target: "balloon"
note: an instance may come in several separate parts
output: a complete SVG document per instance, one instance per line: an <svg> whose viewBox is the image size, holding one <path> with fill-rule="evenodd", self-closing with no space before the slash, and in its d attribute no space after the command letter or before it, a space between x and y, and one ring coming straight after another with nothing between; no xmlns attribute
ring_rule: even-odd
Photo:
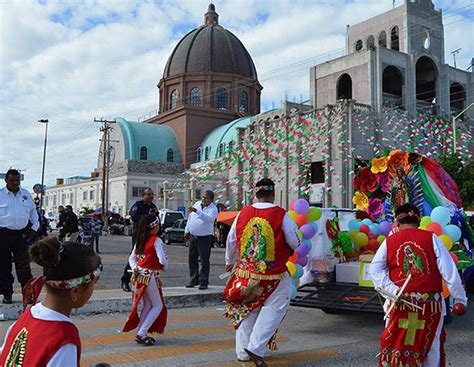
<svg viewBox="0 0 474 367"><path fill-rule="evenodd" d="M295 252L299 253L298 254L298 258L304 257L308 255L309 251L308 247L306 245L302 244L296 248Z"/></svg>
<svg viewBox="0 0 474 367"><path fill-rule="evenodd" d="M380 234L377 238L378 243L381 244L386 238L385 236L381 235Z"/></svg>
<svg viewBox="0 0 474 367"><path fill-rule="evenodd" d="M436 222L432 222L427 225L426 230L430 231L434 233L439 236L442 234L442 228L440 224Z"/></svg>
<svg viewBox="0 0 474 367"><path fill-rule="evenodd" d="M292 299L296 298L297 292L297 288L293 285L291 285L291 299Z"/></svg>
<svg viewBox="0 0 474 367"><path fill-rule="evenodd" d="M300 278L303 274L304 273L303 266L302 266L299 264L295 264L295 271L294 278Z"/></svg>
<svg viewBox="0 0 474 367"><path fill-rule="evenodd" d="M290 210L293 211L294 211L294 206L295 202L292 202L290 205Z"/></svg>
<svg viewBox="0 0 474 367"><path fill-rule="evenodd" d="M376 252L379 247L379 244L377 240L375 239L371 239L370 241L369 239L368 245L365 247L363 247L367 250L374 252Z"/></svg>
<svg viewBox="0 0 474 367"><path fill-rule="evenodd" d="M293 263L297 263L296 262L298 258L299 254L295 251L292 256L290 256L288 261Z"/></svg>
<svg viewBox="0 0 474 367"><path fill-rule="evenodd" d="M295 220L295 222L300 229L303 225L304 225L308 223L308 220L305 214L298 214Z"/></svg>
<svg viewBox="0 0 474 367"><path fill-rule="evenodd" d="M348 233L351 239L354 241L355 239L356 234L360 233L358 229L354 229L354 230L349 231L349 233Z"/></svg>
<svg viewBox="0 0 474 367"><path fill-rule="evenodd" d="M366 218L362 220L362 223L368 225L374 224L373 223L370 219Z"/></svg>
<svg viewBox="0 0 474 367"><path fill-rule="evenodd" d="M369 240L369 239L365 233L358 232L360 233L357 233L354 239L354 242L360 247L362 247L368 244Z"/></svg>
<svg viewBox="0 0 474 367"><path fill-rule="evenodd" d="M361 233L364 233L368 235L370 232L370 227L367 225L365 224L361 226L359 230L360 230Z"/></svg>
<svg viewBox="0 0 474 367"><path fill-rule="evenodd" d="M322 214L322 212L320 208L314 207L310 207L307 213L307 217L309 221L313 222L318 220L321 218Z"/></svg>
<svg viewBox="0 0 474 367"><path fill-rule="evenodd" d="M466 312L466 307L461 303L455 303L453 306L452 310L455 315L459 316L463 316Z"/></svg>
<svg viewBox="0 0 474 367"><path fill-rule="evenodd" d="M318 225L314 222L308 222L308 224L312 226L314 228L315 232L316 235L318 232Z"/></svg>
<svg viewBox="0 0 474 367"><path fill-rule="evenodd" d="M301 242L303 240L303 236L302 232L298 229L295 231L298 236Z"/></svg>
<svg viewBox="0 0 474 367"><path fill-rule="evenodd" d="M310 207L308 202L304 199L299 199L294 202L294 211L301 215L306 215Z"/></svg>
<svg viewBox="0 0 474 367"><path fill-rule="evenodd" d="M369 240L376 240L378 236L376 234L370 233L368 235Z"/></svg>
<svg viewBox="0 0 474 367"><path fill-rule="evenodd" d="M447 299L450 295L450 293L443 279L442 281L442 294L443 298Z"/></svg>
<svg viewBox="0 0 474 367"><path fill-rule="evenodd" d="M390 232L391 227L391 223L387 221L382 221L379 226L380 234L387 237Z"/></svg>
<svg viewBox="0 0 474 367"><path fill-rule="evenodd" d="M428 224L432 222L432 220L430 216L423 216L421 219L420 223L420 227L424 229L426 228Z"/></svg>
<svg viewBox="0 0 474 367"><path fill-rule="evenodd" d="M376 235L379 235L380 233L379 225L375 224L371 224L373 225L369 225L370 231L372 233Z"/></svg>
<svg viewBox="0 0 474 367"><path fill-rule="evenodd" d="M302 231L303 237L304 239L308 239L312 238L315 234L315 232L314 227L309 224L304 224L300 229L301 233Z"/></svg>
<svg viewBox="0 0 474 367"><path fill-rule="evenodd" d="M296 272L296 265L293 263L289 261L286 264L288 271L290 275L290 276L294 276Z"/></svg>
<svg viewBox="0 0 474 367"><path fill-rule="evenodd" d="M450 221L450 213L447 207L439 206L435 207L431 213L431 218L432 222L436 222L443 226L448 224Z"/></svg>
<svg viewBox="0 0 474 367"><path fill-rule="evenodd" d="M456 265L457 266L459 262L458 256L453 252L449 252L449 253L453 260Z"/></svg>
<svg viewBox="0 0 474 367"><path fill-rule="evenodd" d="M440 235L439 237L444 244L448 250L448 251L452 248L453 244L453 243L450 237L446 235Z"/></svg>
<svg viewBox="0 0 474 367"><path fill-rule="evenodd" d="M306 246L308 248L308 252L311 251L312 247L312 242L310 240L306 240L306 239L302 241L302 245Z"/></svg>
<svg viewBox="0 0 474 367"><path fill-rule="evenodd" d="M307 255L305 256L298 256L298 258L295 265L300 265L301 267L306 266L306 265L308 261ZM304 274L302 273L300 273L302 274L298 277L300 277Z"/></svg>
<svg viewBox="0 0 474 367"><path fill-rule="evenodd" d="M291 211L288 211L288 214L293 221L295 221L297 217L298 214L293 210L289 210Z"/></svg>
<svg viewBox="0 0 474 367"><path fill-rule="evenodd" d="M356 230L358 231L360 227L363 223L360 221L356 219L353 219L348 222L348 227L349 231Z"/></svg>
<svg viewBox="0 0 474 367"><path fill-rule="evenodd" d="M461 231L459 227L455 225L451 224L448 224L445 229L448 236L451 237L452 241L455 242L459 241L461 237Z"/></svg>

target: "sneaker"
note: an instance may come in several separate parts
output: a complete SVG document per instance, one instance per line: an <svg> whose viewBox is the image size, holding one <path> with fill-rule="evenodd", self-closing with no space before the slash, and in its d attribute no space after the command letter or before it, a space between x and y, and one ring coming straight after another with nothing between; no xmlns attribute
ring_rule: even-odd
<svg viewBox="0 0 474 367"><path fill-rule="evenodd" d="M208 289L208 286L206 285L200 285L198 289L200 290L204 290Z"/></svg>
<svg viewBox="0 0 474 367"><path fill-rule="evenodd" d="M129 284L124 282L122 282L121 287L124 292L130 292L132 291Z"/></svg>

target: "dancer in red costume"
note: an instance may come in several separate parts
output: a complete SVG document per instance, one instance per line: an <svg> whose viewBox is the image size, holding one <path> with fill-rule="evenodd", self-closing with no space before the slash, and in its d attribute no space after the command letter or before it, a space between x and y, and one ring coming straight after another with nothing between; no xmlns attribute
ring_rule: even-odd
<svg viewBox="0 0 474 367"><path fill-rule="evenodd" d="M422 308L419 309L402 302L397 302L390 315L381 339L380 366L387 367L442 367L446 365L444 350L445 333L443 326L443 319L446 313L445 304L442 294L443 279L455 301L455 309L465 310L467 299L455 264L445 246L437 236L430 232L419 229L420 213L416 206L409 204L404 204L396 210L396 217L399 224L399 231L391 235L382 243L371 264L370 271L375 286L393 294L397 294L409 275L412 275L401 297ZM387 299L384 308L388 308L392 301Z"/></svg>
<svg viewBox="0 0 474 367"><path fill-rule="evenodd" d="M263 358L267 344L270 349L275 349L274 337L277 330L288 309L291 295L291 279L287 271L286 263L289 258L291 251L299 246L300 240L296 232L296 226L284 209L273 204L275 196L275 184L269 179L262 179L256 185L256 196L258 202L243 209L235 219L228 236L226 247L226 271L233 273L224 291L224 298L227 303L226 317L230 319L236 330L236 350L237 358L242 361L252 360L256 366L262 367L267 366Z"/></svg>
<svg viewBox="0 0 474 367"><path fill-rule="evenodd" d="M33 246L30 251L32 259L43 268L43 276L31 279L25 287L24 292L24 304L33 299L33 306L27 308L17 321L8 329L4 343L0 352L0 366L11 367L32 367L79 366L81 351L81 344L78 330L69 317L73 308L80 308L90 299L102 267L100 257L91 249L79 243L69 242L62 244L55 238L46 238ZM41 303L35 304L45 283L46 285L46 297Z"/></svg>
<svg viewBox="0 0 474 367"><path fill-rule="evenodd" d="M148 336L148 332L162 334L165 328L167 319L167 309L165 305L162 290L162 284L159 278L160 271L166 269L168 262L167 257L164 252L163 243L157 235L160 230L159 220L154 215L148 215L141 218L138 224L137 231L136 244L130 256L129 261L132 271L133 269L132 282L134 289L133 296L134 304L131 312L122 331L126 332L135 329L138 325L138 330L135 340L138 343L147 346L153 345L155 341L152 337ZM138 314L138 306L141 300L143 300L143 307L140 316Z"/></svg>

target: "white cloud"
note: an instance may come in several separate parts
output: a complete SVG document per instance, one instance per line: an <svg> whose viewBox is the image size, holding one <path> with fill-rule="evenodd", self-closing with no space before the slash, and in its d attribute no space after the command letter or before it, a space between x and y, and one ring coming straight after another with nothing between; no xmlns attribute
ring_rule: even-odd
<svg viewBox="0 0 474 367"><path fill-rule="evenodd" d="M2 0L0 4L0 61L1 104L0 113L0 171L12 166L25 170L25 186L30 187L40 179L44 131L44 126L36 121L41 118L50 119L46 170L47 184L53 184L54 178L88 173L96 166L99 134L98 125L92 122L93 118L123 116L133 120L157 108L158 94L156 85L161 77L167 59L177 42L186 32L202 23L209 1L205 0L172 0L150 1L130 0L66 2L8 1ZM309 67L327 60L329 51L344 49L345 24L354 24L391 8L391 1L368 0L336 1L296 0L221 0L214 2L220 17L220 23L240 38L254 59L261 82L263 86L262 105L271 108L274 101L277 106L287 93L290 100L309 97ZM462 52L458 56L458 66L465 68L469 63L474 47L467 35L473 33L472 4L469 0L445 1L435 1L445 12L446 62L453 62L449 51L462 46ZM466 19L449 25L453 20Z"/></svg>

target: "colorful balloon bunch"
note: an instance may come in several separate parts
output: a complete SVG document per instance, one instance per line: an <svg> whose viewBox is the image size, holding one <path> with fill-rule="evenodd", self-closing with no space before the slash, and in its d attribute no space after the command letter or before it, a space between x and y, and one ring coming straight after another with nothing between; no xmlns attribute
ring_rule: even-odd
<svg viewBox="0 0 474 367"><path fill-rule="evenodd" d="M315 222L321 218L322 212L320 208L310 207L309 203L304 199L299 199L290 205L289 215L295 222L299 228L298 233L302 241L301 245L297 248L289 259L286 265L289 273L293 279L292 290L292 294L291 298L295 298L300 277L302 276L304 272L303 267L308 263L308 255L312 247L311 238L314 237L318 230L318 226Z"/></svg>
<svg viewBox="0 0 474 367"><path fill-rule="evenodd" d="M445 207L439 206L433 209L430 216L426 216L422 217L419 228L425 230L430 231L437 235L445 245L449 252L453 246L453 244L460 240L462 234L461 230L457 225L449 224L451 219L449 210Z"/></svg>
<svg viewBox="0 0 474 367"><path fill-rule="evenodd" d="M373 222L367 218L361 221L357 219L353 219L348 223L349 235L358 248L361 252L370 253L375 253L382 242L383 242L390 232L392 225L389 221L383 221L379 224Z"/></svg>

